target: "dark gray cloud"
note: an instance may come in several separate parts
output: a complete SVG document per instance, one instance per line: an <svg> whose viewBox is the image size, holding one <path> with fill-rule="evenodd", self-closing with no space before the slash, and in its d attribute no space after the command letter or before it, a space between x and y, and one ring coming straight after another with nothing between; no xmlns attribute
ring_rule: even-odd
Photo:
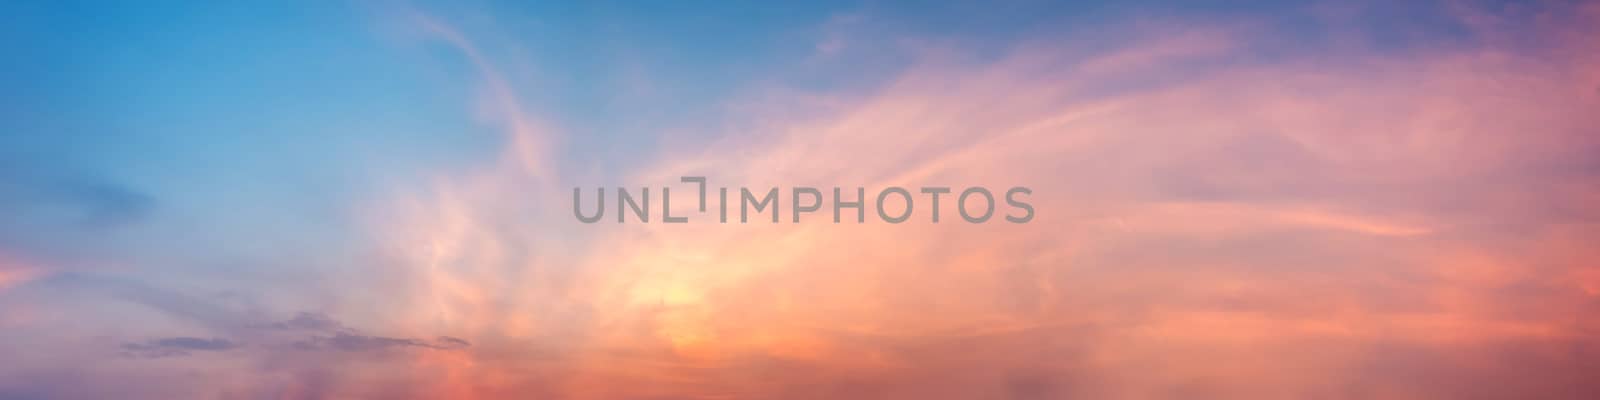
<svg viewBox="0 0 1600 400"><path fill-rule="evenodd" d="M302 350L320 350L325 349L349 352L360 352L379 351L398 348L412 347L444 350L459 349L469 347L470 343L462 339L445 336L441 336L431 340L374 336L346 333L339 333L332 336L314 336L308 340L296 342L294 347Z"/></svg>
<svg viewBox="0 0 1600 400"><path fill-rule="evenodd" d="M260 311L241 310L236 307L218 303L214 299L150 285L137 280L103 277L78 273L65 273L48 279L46 287L85 294L93 293L144 306L163 314L196 324L210 339L195 337L176 337L126 342L121 345L121 354L138 358L159 358L190 355L194 351L224 351L241 347L240 343L248 342L261 349L289 349L345 353L377 352L394 349L458 350L472 346L468 340L447 336L428 338L397 337L372 334L350 326L325 313L301 311L286 319L261 321Z"/></svg>
<svg viewBox="0 0 1600 400"><path fill-rule="evenodd" d="M469 347L471 343L463 339L446 336L440 336L430 340L369 335L349 327L325 314L312 312L300 312L290 319L259 325L259 328L274 331L301 331L321 333L305 339L292 342L291 347L302 350L332 350L350 352L378 351L389 349L410 347L436 349L457 349Z"/></svg>
<svg viewBox="0 0 1600 400"><path fill-rule="evenodd" d="M446 336L440 336L435 339L435 343L446 347L457 348L471 347L471 343L463 339Z"/></svg>
<svg viewBox="0 0 1600 400"><path fill-rule="evenodd" d="M122 345L124 352L144 358L152 358L187 355L190 350L211 351L232 349L240 339L259 342L266 347L288 347L304 350L331 350L347 352L363 352L399 348L418 348L448 350L470 347L470 342L463 339L445 336L429 339L393 337L368 334L351 327L324 313L316 312L299 312L289 319L257 323L246 313L194 296L155 287L131 280L93 277L80 274L65 274L50 281L63 287L104 292L126 301L147 306L163 313L201 324L210 331L229 338L205 339L187 337L169 338Z"/></svg>
<svg viewBox="0 0 1600 400"><path fill-rule="evenodd" d="M193 351L206 351L211 352L232 350L242 346L238 343L230 340L219 338L170 337L153 339L138 343L125 343L121 346L123 350L123 355L144 358L159 358L191 355Z"/></svg>

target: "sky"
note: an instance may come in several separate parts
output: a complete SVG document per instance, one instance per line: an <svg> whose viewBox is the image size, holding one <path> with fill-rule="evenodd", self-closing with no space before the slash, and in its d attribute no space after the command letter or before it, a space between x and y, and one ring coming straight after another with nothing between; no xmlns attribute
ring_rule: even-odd
<svg viewBox="0 0 1600 400"><path fill-rule="evenodd" d="M0 2L0 318L0 399L167 399L526 398L573 399L1344 399L1581 399L1600 388L1600 75L1600 4L1582 1L1435 1L965 2L629 3L352 1L221 3ZM909 222L828 223L826 208L801 223L721 223L696 212L683 176L705 176L711 188L845 188L1028 187L1034 220L967 224L946 206L937 224L921 208ZM574 218L572 190L669 187L688 224L581 222Z"/></svg>

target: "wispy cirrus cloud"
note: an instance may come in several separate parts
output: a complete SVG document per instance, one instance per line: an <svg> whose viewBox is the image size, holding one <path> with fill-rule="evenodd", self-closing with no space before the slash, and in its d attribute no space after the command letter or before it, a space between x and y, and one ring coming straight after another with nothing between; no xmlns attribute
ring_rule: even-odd
<svg viewBox="0 0 1600 400"><path fill-rule="evenodd" d="M238 344L225 339L217 338L172 337L168 338L153 339L142 342L134 342L126 343L121 346L126 355L137 357L150 358L185 356L189 355L191 351L224 351L238 348Z"/></svg>
<svg viewBox="0 0 1600 400"><path fill-rule="evenodd" d="M706 175L726 185L1031 185L1041 214L1035 224L1000 228L940 224L618 226L584 233L600 250L559 257L577 268L537 274L526 237L549 233L529 225L500 225L505 197L563 200L509 187L451 192L445 229L414 228L446 243L416 266L429 275L419 293L457 293L441 306L460 318L429 323L472 326L499 346L540 342L561 349L551 358L481 360L460 370L503 373L491 381L437 387L444 394L496 397L560 375L563 395L581 398L672 396L792 398L1299 397L1340 393L1377 397L1456 393L1563 393L1579 384L1585 354L1547 350L1593 343L1593 322L1555 317L1593 308L1586 281L1573 278L1594 253L1566 245L1593 235L1592 185L1586 185L1595 149L1592 83L1592 7L1556 6L1496 23L1467 21L1475 41L1394 49L1351 46L1333 26L1326 52L1281 47L1274 24L1168 23L1129 29L1114 46L1075 47L1040 38L996 60L963 59L959 48L933 52L875 91L824 101L801 95L793 106L729 118L761 122L704 146L671 147L628 181L662 185L684 175ZM1525 383L1499 387L1445 387L1395 376L1501 376ZM1535 380L1483 358L1513 348L1524 367L1562 371ZM1502 38L1546 39L1544 47L1519 49ZM528 277L533 286L503 285L501 273Z"/></svg>
<svg viewBox="0 0 1600 400"><path fill-rule="evenodd" d="M311 301L329 313L272 313L293 303L265 294L260 304L123 281L79 283L146 310L141 334L86 346L35 338L27 343L71 347L78 362L97 359L82 348L168 356L123 359L80 373L88 388L62 387L70 363L3 373L53 378L0 380L0 392L103 398L91 389L134 377L188 384L189 394L235 393L290 398L962 398L1578 398L1595 389L1586 376L1593 368L1600 272L1595 266L1597 125L1600 8L1560 2L1523 7L1454 3L1399 7L1315 7L1225 16L1128 17L1094 31L1048 30L995 43L927 38L856 25L893 17L853 11L826 23L800 74L849 71L857 51L891 54L904 66L881 81L847 87L758 83L727 105L726 130L684 143L667 141L619 169L590 175L591 161L564 159L560 129L543 122L485 46L441 19L405 14L483 84L482 113L505 132L497 158L439 175L357 209L380 244L367 261L324 272L329 294ZM685 175L706 175L716 187L1031 186L1038 219L1028 224L967 225L945 207L943 223L581 225L568 214L571 186L670 185ZM1424 16L1414 32L1371 20L1390 13ZM183 397L146 384L131 397Z"/></svg>

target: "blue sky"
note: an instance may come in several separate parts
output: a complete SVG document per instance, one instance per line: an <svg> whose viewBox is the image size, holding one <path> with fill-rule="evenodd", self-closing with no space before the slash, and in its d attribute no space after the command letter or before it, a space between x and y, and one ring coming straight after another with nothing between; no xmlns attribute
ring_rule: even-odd
<svg viewBox="0 0 1600 400"><path fill-rule="evenodd" d="M1596 311L1600 272L1594 268L1596 124L1599 9L1585 2L1435 1L1403 3L1294 1L1104 2L408 2L363 0L220 3L0 2L0 236L0 361L0 398L134 398L503 397L533 393L560 398L751 398L948 397L1241 398L1459 396L1463 391L1551 398L1581 386L1583 347L1595 345L1595 322L1571 318ZM1040 218L1028 225L581 225L569 215L570 187L669 185L689 174L709 174L713 186L1031 186Z"/></svg>

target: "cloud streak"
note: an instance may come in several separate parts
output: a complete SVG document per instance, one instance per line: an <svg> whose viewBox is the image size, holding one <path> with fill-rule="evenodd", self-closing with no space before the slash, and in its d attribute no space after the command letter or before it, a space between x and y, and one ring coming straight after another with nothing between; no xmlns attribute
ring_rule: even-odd
<svg viewBox="0 0 1600 400"><path fill-rule="evenodd" d="M1315 7L1286 14L1136 18L1095 33L1046 31L997 46L831 29L808 51L806 68L849 71L855 49L895 49L907 67L869 86L811 91L770 82L751 86L727 106L727 130L689 143L664 142L623 169L591 175L561 150L560 130L541 123L483 43L436 18L407 15L465 62L486 92L482 111L506 133L494 157L358 208L376 247L360 261L323 275L333 292L304 314L272 313L292 303L271 296L239 305L123 281L84 283L126 303L158 310L143 332L93 347L58 339L35 342L136 355L82 374L102 386L143 374L190 384L191 394L240 394L284 398L760 398L765 399L1572 398L1600 391L1591 380L1600 329L1600 279L1598 237L1600 91L1600 6L1557 2L1514 9L1455 3L1404 9L1450 26L1449 34L1370 25L1362 16L1396 9ZM964 224L946 206L941 224L919 218L904 224L581 224L570 217L570 187L663 185L692 174L731 187L1029 186L1037 216L1031 224ZM98 395L0 380L0 394ZM0 376L61 375L60 368L11 369ZM853 12L829 24L884 18ZM172 395L147 387L131 397Z"/></svg>
<svg viewBox="0 0 1600 400"><path fill-rule="evenodd" d="M126 343L121 346L125 355L146 358L154 358L184 356L190 355L190 352L201 351L211 352L232 350L241 346L225 339L217 338L173 337L169 338L154 339L139 343Z"/></svg>
<svg viewBox="0 0 1600 400"><path fill-rule="evenodd" d="M958 224L583 226L541 222L591 233L597 249L560 260L576 264L575 272L534 277L507 286L496 277L539 270L516 253L543 247L523 240L551 231L499 224L500 200L541 190L506 188L453 192L447 224L427 228L447 251L422 290L456 293L457 320L431 320L497 338L487 349L532 342L561 349L547 358L474 358L461 370L497 376L435 388L452 396L503 397L559 377L560 395L573 398L1229 398L1376 397L1537 394L1563 398L1585 390L1579 379L1596 338L1594 321L1560 317L1590 314L1597 303L1585 281L1573 279L1596 254L1572 245L1594 234L1592 165L1596 149L1593 82L1593 6L1536 12L1537 25L1510 34L1545 40L1548 47L1525 49L1499 42L1501 21L1468 20L1483 44L1391 51L1346 47L1273 58L1272 28L1186 23L1135 28L1113 50L1080 49L1039 40L996 61L970 62L948 52L933 54L874 92L808 110L813 98L769 115L738 115L763 122L755 132L732 132L698 152L670 149L627 181L660 184L682 175L710 175L730 186L799 185L1031 184L1040 218L1030 225L980 228ZM1515 354L1512 365L1494 363L1492 354ZM1563 371L1534 378L1522 371Z"/></svg>

